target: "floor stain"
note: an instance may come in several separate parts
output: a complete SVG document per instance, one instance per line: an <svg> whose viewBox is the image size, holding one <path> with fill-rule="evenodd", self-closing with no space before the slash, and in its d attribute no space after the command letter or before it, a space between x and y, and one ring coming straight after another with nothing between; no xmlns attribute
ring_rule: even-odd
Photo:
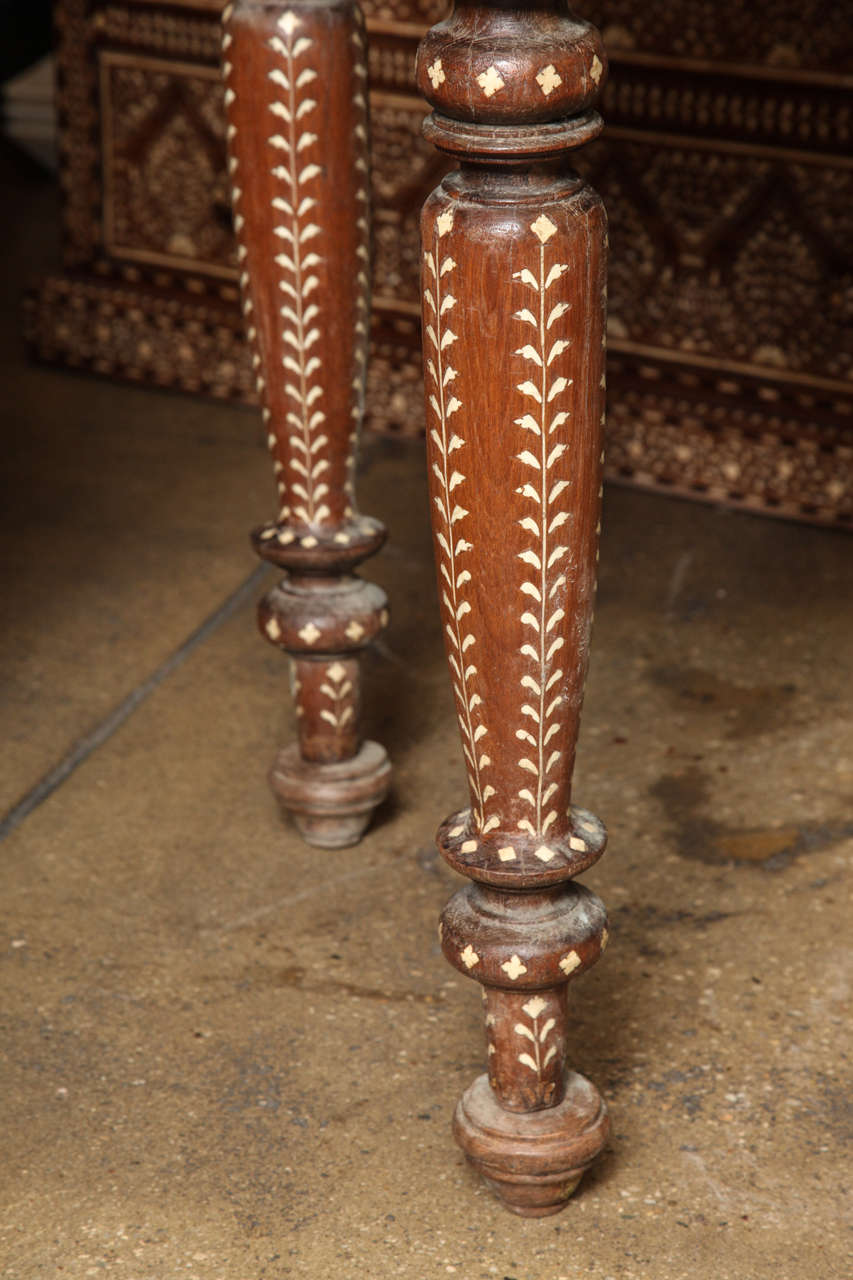
<svg viewBox="0 0 853 1280"><path fill-rule="evenodd" d="M745 913L738 911L710 911L701 913L686 909L663 910L650 903L639 905L623 904L611 910L609 916L614 925L619 924L620 930L631 925L636 926L643 932L676 924L682 924L701 929Z"/></svg>
<svg viewBox="0 0 853 1280"><path fill-rule="evenodd" d="M445 1002L443 991L427 992L373 988L341 980L310 975L308 969L298 965L275 967L256 964L245 970L236 980L235 990L243 992L251 988L267 987L282 988L288 987L316 995L342 994L350 997L387 1003L404 1002L428 1004L439 1004ZM212 980L217 982L225 980L220 974Z"/></svg>
<svg viewBox="0 0 853 1280"><path fill-rule="evenodd" d="M784 827L742 831L718 836L718 847L732 860L740 862L765 862L771 858L784 855L795 849L801 838L800 828L788 826Z"/></svg>
<svg viewBox="0 0 853 1280"><path fill-rule="evenodd" d="M757 865L768 871L779 871L790 865L799 856L824 850L853 835L853 821L846 820L833 823L789 825L775 827L738 829L725 826L711 817L711 792L709 780L698 768L693 767L679 773L664 775L651 786L650 792L663 806L676 835L678 852L684 857L712 865L747 864Z"/></svg>
<svg viewBox="0 0 853 1280"><path fill-rule="evenodd" d="M707 670L692 667L666 666L653 669L650 673L651 680L679 701L689 703L692 707L722 713L727 721L726 736L736 738L752 737L771 730L783 723L789 723L792 699L797 690L793 683L745 686L726 680Z"/></svg>

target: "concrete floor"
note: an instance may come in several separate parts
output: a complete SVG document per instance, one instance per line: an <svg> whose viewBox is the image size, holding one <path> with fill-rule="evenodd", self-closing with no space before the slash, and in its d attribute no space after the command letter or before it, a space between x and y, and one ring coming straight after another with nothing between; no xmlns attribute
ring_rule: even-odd
<svg viewBox="0 0 853 1280"><path fill-rule="evenodd" d="M360 848L329 854L307 848L280 822L264 776L275 746L292 733L285 664L255 633L252 602L262 592L245 531L272 510L272 483L257 421L247 412L32 368L22 360L12 297L2 315L6 471L2 509L2 707L3 881L0 1273L8 1280L113 1276L121 1280L360 1280L378 1278L485 1280L833 1280L850 1274L849 1141L850 864L853 841L853 545L845 536L613 489L606 494L600 596L575 794L609 824L610 851L584 878L609 904L613 937L604 962L575 986L575 1063L605 1092L615 1125L609 1149L562 1216L527 1222L504 1213L461 1160L448 1131L454 1102L484 1061L479 991L450 970L438 952L435 921L456 880L434 853L433 829L464 797L463 775L436 620L421 449L370 445L361 482L362 507L390 524L389 548L366 568L393 600L392 629L366 671L370 733L387 745L396 769L394 793ZM50 257L53 190L28 179L2 209L7 278L21 284Z"/></svg>

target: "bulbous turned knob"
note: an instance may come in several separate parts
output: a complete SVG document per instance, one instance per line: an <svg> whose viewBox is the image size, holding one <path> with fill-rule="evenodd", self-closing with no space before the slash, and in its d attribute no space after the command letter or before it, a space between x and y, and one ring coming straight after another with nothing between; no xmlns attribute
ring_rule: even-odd
<svg viewBox="0 0 853 1280"><path fill-rule="evenodd" d="M457 0L449 18L431 29L421 43L417 60L417 84L429 103L444 116L478 124L532 124L561 120L590 110L603 86L608 61L599 32L588 23L571 15L565 0L523 0L510 8L468 0Z"/></svg>

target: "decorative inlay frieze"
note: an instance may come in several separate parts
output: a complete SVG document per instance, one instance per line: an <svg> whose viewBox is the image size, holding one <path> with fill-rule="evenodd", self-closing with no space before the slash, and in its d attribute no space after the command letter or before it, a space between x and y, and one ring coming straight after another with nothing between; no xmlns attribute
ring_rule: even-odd
<svg viewBox="0 0 853 1280"><path fill-rule="evenodd" d="M441 598L445 609L445 632L463 738L463 750L476 803L473 817L481 834L498 825L497 816L484 821L484 805L495 793L494 787L482 778L491 761L482 739L488 738L488 728L479 711L483 701L475 686L477 637L471 625L471 605L463 590L471 580L470 570L465 567L465 559L472 546L463 529L469 512L461 503L457 490L465 483L464 462L457 454L465 448L465 440L450 422L463 407L456 388L457 371L450 362L449 350L457 340L450 318L456 302L450 278L458 266L451 255L442 249L442 241L453 229L453 211L448 207L435 217L433 245L424 251L425 277L425 364L429 381L428 402L436 424L429 431L439 458L431 464L439 486L434 500L440 524L435 535L441 554L439 564Z"/></svg>
<svg viewBox="0 0 853 1280"><path fill-rule="evenodd" d="M310 125L318 109L317 98L303 92L318 79L318 71L307 58L315 43L314 38L299 33L301 22L296 12L287 11L275 22L281 34L270 37L268 44L282 62L267 73L268 79L281 93L267 107L281 128L267 137L269 146L283 155L270 171L281 187L270 203L280 219L272 229L282 246L273 259L279 271L277 284L283 295L279 312L285 323L281 334L287 349L281 360L285 376L285 389L295 407L286 414L293 431L291 435L290 478L286 491L293 496L292 515L309 526L325 521L331 513L325 499L330 489L323 477L330 464L323 452L330 441L322 429L326 421L320 345L322 316L318 297L323 229L311 216L318 207L317 180L323 175L320 164L305 159L305 152L313 149L319 138ZM292 509L286 505L280 516L289 518Z"/></svg>
<svg viewBox="0 0 853 1280"><path fill-rule="evenodd" d="M568 479L554 479L554 468L568 447L559 432L570 416L562 401L571 381L552 368L569 345L569 339L555 336L555 326L571 305L560 297L559 283L569 264L547 261L547 245L558 229L544 213L529 226L539 243L537 270L523 268L512 275L527 292L532 304L513 312L516 319L534 332L516 352L529 366L531 376L516 386L530 408L514 421L528 436L529 444L516 455L531 475L518 491L528 510L518 523L530 536L531 545L518 555L532 573L521 582L524 608L521 618L530 636L520 650L531 662L520 681L525 699L519 710L525 726L515 730L515 736L528 751L518 760L518 767L532 779L532 785L521 788L518 794L529 806L531 816L520 819L519 827L532 835L546 835L559 813L547 804L558 788L553 776L563 753L553 746L553 739L561 731L564 696L561 685L564 672L557 659L566 642L559 626L566 614L560 602L568 568L569 544L559 535L571 518L565 490L569 489ZM535 851L547 863L553 855L547 848Z"/></svg>

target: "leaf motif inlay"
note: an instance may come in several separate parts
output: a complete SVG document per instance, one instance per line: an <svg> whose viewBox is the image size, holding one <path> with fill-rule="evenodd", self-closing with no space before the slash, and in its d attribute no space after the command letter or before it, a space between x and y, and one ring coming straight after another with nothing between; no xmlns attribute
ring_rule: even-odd
<svg viewBox="0 0 853 1280"><path fill-rule="evenodd" d="M320 691L326 698L331 706L320 708L320 718L331 725L336 732L340 731L353 719L354 711L352 696L353 690L352 682L347 678L347 670L341 662L336 662L325 668L324 679L320 686Z"/></svg>
<svg viewBox="0 0 853 1280"><path fill-rule="evenodd" d="M434 500L440 524L434 533L439 550L439 571L442 582L442 600L446 613L445 631L466 766L474 802L472 818L481 835L500 825L496 814L485 819L485 805L496 793L494 787L484 784L482 775L492 762L480 744L489 731L478 710L483 700L472 684L477 673L477 664L465 655L478 643L476 633L465 620L472 611L470 602L461 595L462 590L473 578L459 559L472 549L472 543L459 533L470 512L454 495L456 490L465 483L464 462L452 456L465 447L464 437L449 428L449 419L464 406L459 396L447 394L447 387L459 377L457 371L449 362L447 353L459 337L449 325L457 300L451 291L453 274L457 265L452 256L442 252L441 241L453 229L453 209L447 206L435 218L432 247L424 250L425 294L426 376L433 386L426 399L436 423L430 426L429 437L438 457L432 468L439 488Z"/></svg>
<svg viewBox="0 0 853 1280"><path fill-rule="evenodd" d="M548 1006L548 1002L540 996L535 995L522 1006L522 1010L530 1019L530 1026L520 1022L516 1023L513 1029L516 1035L530 1043L530 1052L526 1049L517 1055L517 1060L536 1074L538 1081L542 1080L543 1073L558 1052L558 1044L547 1045L548 1040L557 1023L556 1017L550 1016L540 1027L539 1018Z"/></svg>
<svg viewBox="0 0 853 1280"><path fill-rule="evenodd" d="M323 172L317 164L302 162L301 154L316 143L318 136L303 123L318 109L316 99L298 94L319 77L316 68L299 64L316 43L312 37L297 34L301 19L291 11L280 16L276 24L283 37L275 35L267 43L282 62L268 73L268 80L282 91L283 97L268 104L269 111L286 126L268 139L269 145L283 153L283 162L276 163L270 173L284 188L270 203L282 219L273 229L284 248L274 259L281 272L277 287L285 295L279 312L285 324L281 339L293 352L282 357L282 368L288 376L283 386L296 407L286 415L291 427L289 469L296 478L287 486L295 499L291 514L309 526L320 523L332 514L325 500L329 486L319 479L329 466L328 460L316 457L317 429L325 422L325 413L317 405L325 390L318 379L323 361L311 351L321 332L312 322L319 314L318 304L308 301L320 282L312 270L324 261L313 247L304 253L303 247L323 236L322 228L306 218L320 203L310 187ZM320 712L328 720L331 712Z"/></svg>
<svg viewBox="0 0 853 1280"><path fill-rule="evenodd" d="M528 635L519 652L530 661L520 683L528 694L521 712L533 723L515 735L530 748L518 761L518 767L536 780L517 793L530 812L519 821L519 827L531 835L545 835L557 818L557 811L546 806L557 786L549 776L562 758L561 750L546 751L550 742L562 727L562 696L548 697L552 687L563 677L563 671L552 664L565 642L563 636L553 633L566 614L555 598L566 580L562 564L570 549L555 536L571 517L559 499L570 481L552 479L552 471L567 450L567 444L551 437L568 420L568 412L555 403L570 390L571 380L561 374L552 376L551 365L569 346L568 340L551 336L552 326L570 309L568 301L551 302L548 295L569 267L565 262L546 264L546 246L558 229L544 212L529 226L539 242L537 274L525 266L512 277L535 296L532 305L516 310L513 317L533 333L514 351L531 369L531 375L517 384L517 390L529 405L513 422L526 433L527 444L515 455L531 476L516 492L534 506L519 522L532 541L517 557L533 571L519 584L526 606L520 619Z"/></svg>

